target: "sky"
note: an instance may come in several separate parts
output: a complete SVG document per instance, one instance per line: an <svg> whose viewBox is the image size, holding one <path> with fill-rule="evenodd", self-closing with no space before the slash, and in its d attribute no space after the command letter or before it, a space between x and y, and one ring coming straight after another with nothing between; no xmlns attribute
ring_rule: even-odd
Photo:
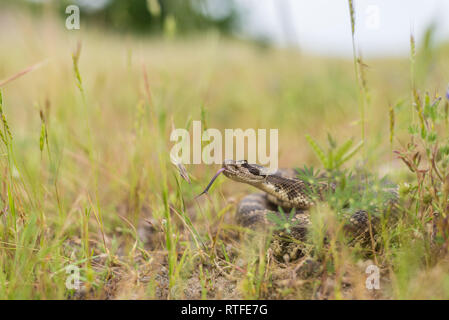
<svg viewBox="0 0 449 320"><path fill-rule="evenodd" d="M297 46L302 50L323 55L340 56L352 56L351 30L348 4L348 0L234 0L245 9L245 20L242 26L244 35L260 37L267 37L280 46ZM408 54L410 47L410 32L412 31L418 44L425 30L432 22L436 23L436 35L437 40L449 39L449 1L445 0L354 0L356 13L356 38L357 48L365 56L399 56Z"/></svg>
<svg viewBox="0 0 449 320"><path fill-rule="evenodd" d="M244 37L269 39L278 46L294 46L304 51L322 55L335 56L352 56L352 44L348 0L232 0L243 13L241 27L237 34ZM357 49L364 57L377 56L403 56L409 54L410 44L410 32L414 35L418 46L427 27L432 23L436 23L436 40L449 40L449 0L354 0L356 15L356 37ZM207 0L210 15L220 16L228 8L226 0ZM109 0L72 0L76 3L87 5L92 8L102 8ZM29 0L33 1L46 1L44 0Z"/></svg>

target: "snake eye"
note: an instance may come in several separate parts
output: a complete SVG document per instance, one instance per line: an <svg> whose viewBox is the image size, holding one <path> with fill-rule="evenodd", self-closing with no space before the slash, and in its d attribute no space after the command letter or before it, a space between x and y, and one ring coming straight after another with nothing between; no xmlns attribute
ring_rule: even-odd
<svg viewBox="0 0 449 320"><path fill-rule="evenodd" d="M254 175L259 176L261 174L260 170L256 167L253 166L246 163L245 163L241 166L245 168L250 172L248 173L250 173Z"/></svg>
<svg viewBox="0 0 449 320"><path fill-rule="evenodd" d="M260 175L260 170L256 168L252 167L249 167L247 168L250 173L254 175L258 175L256 176Z"/></svg>

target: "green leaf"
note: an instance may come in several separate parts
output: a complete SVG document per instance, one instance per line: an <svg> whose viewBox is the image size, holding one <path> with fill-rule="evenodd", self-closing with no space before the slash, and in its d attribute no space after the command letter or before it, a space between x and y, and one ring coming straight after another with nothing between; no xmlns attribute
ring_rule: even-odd
<svg viewBox="0 0 449 320"><path fill-rule="evenodd" d="M272 222L278 226L282 225L284 222L279 216L274 213L268 212L266 216L269 221Z"/></svg>
<svg viewBox="0 0 449 320"><path fill-rule="evenodd" d="M327 161L328 159L328 168L329 170L333 170L334 168L334 160L333 149L331 149L333 148L329 149L328 154Z"/></svg>
<svg viewBox="0 0 449 320"><path fill-rule="evenodd" d="M306 134L305 137L312 149L315 153L318 158L324 166L326 168L328 168L328 160L325 155L324 151L318 144L310 135Z"/></svg>
<svg viewBox="0 0 449 320"><path fill-rule="evenodd" d="M45 125L43 122L41 126L40 143L40 150L42 153L44 146L45 139L46 134Z"/></svg>
<svg viewBox="0 0 449 320"><path fill-rule="evenodd" d="M329 144L331 148L331 149L335 149L337 147L337 143L336 142L333 138L329 132L327 135Z"/></svg>
<svg viewBox="0 0 449 320"><path fill-rule="evenodd" d="M363 141L360 141L351 151L344 156L339 164L342 164L348 161L349 160L360 150L364 143Z"/></svg>
<svg viewBox="0 0 449 320"><path fill-rule="evenodd" d="M348 139L343 145L338 148L334 158L335 158L336 163L339 163L343 157L349 150L353 144L353 139Z"/></svg>

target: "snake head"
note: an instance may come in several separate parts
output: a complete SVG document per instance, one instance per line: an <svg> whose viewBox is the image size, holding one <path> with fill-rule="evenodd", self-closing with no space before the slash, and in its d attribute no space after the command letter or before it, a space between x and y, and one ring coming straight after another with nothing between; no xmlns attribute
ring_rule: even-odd
<svg viewBox="0 0 449 320"><path fill-rule="evenodd" d="M250 164L245 160L233 161L235 160L225 160L223 164L223 174L227 177L235 181L240 182L252 184L259 183L263 181L267 178L268 172L267 168L256 164Z"/></svg>

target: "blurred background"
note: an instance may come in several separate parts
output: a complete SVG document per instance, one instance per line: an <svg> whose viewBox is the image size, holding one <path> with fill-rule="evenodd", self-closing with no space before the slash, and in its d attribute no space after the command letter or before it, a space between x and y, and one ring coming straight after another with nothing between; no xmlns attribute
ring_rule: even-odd
<svg viewBox="0 0 449 320"><path fill-rule="evenodd" d="M175 0L74 0L70 1L34 0L1 0L4 16L7 6L27 10L36 16L42 15L47 11L53 11L65 19L65 8L71 4L79 5L82 15L82 27L97 27L120 33L141 33L149 35L158 35L169 32L175 32L180 35L196 33L212 29L224 35L280 46L289 46L323 55L337 55L352 56L351 36L348 32L349 14L347 1L319 0L315 1L295 0L187 0L183 1ZM408 37L412 31L418 40L423 37L428 28L435 28L435 40L442 41L449 37L449 21L446 16L449 11L449 4L443 0L428 0L424 6L420 0L403 1L373 0L360 0L355 3L357 27L358 47L367 56L375 55L380 56L408 54L409 48Z"/></svg>
<svg viewBox="0 0 449 320"><path fill-rule="evenodd" d="M99 158L106 163L110 160L133 161L124 150L136 143L136 123L148 124L152 112L158 119L164 144L169 145L169 133L172 127L189 127L192 120L202 119L204 126L219 128L279 128L279 162L282 167L306 163L317 164L308 147L304 135L309 134L323 142L329 132L340 140L351 138L361 140L358 89L354 69L353 50L362 60L364 82L366 86L366 148L368 165L379 165L379 159L394 161L389 137L389 107L398 104L398 111L408 109L403 102L410 98L411 71L419 88L443 96L449 81L448 38L449 34L448 3L441 0L417 1L355 1L355 44L353 49L348 1L252 0L82 0L62 1L40 0L0 0L0 79L5 79L39 64L39 68L3 85L7 110L15 123L12 127L23 152L29 154L23 161L40 162L40 155L35 148L41 124L38 111L46 106L54 135L48 134L62 155L68 149L77 154L94 146ZM66 7L75 4L80 8L80 29L71 30L66 27L66 21L72 12L66 13ZM397 112L396 123L406 128L410 121L410 112ZM411 34L416 47L415 66L410 70L410 40ZM81 98L72 58L78 56L77 60L83 91ZM143 139L138 149L153 149L152 141ZM113 166L128 167L120 162L111 161ZM91 132L86 131L85 122L90 120ZM398 139L407 130L396 131Z"/></svg>
<svg viewBox="0 0 449 320"><path fill-rule="evenodd" d="M295 161L312 161L306 152L283 154L285 146L293 140L296 145L303 145L306 132L318 137L328 130L345 138L358 135L357 80L354 76L353 53L361 58L366 68L364 81L368 83L367 131L370 138L366 143L378 148L372 159L391 153L391 147L381 141L388 132L385 122L389 106L409 97L410 75L410 38L412 34L416 48L416 82L425 89L443 95L447 85L448 62L445 56L449 34L448 3L442 0L418 1L355 1L355 45L352 44L350 12L347 1L253 0L81 0L63 1L41 0L0 0L0 38L3 50L0 54L0 79L5 79L37 63L46 62L40 69L8 85L12 98L16 89L19 94L17 98L24 107L12 109L21 119L16 127L26 140L26 130L40 125L38 119L31 119L27 107L60 101L58 105L79 104L68 96L76 97L71 58L79 43L83 46L79 65L90 110L106 117L107 112L123 111L121 122L132 126L135 116L132 108L148 95L146 85L150 86L155 110L172 126L187 126L186 122L207 115L210 126L221 128L249 127L281 128L281 161L288 165ZM80 30L69 30L65 24L71 13L65 9L74 4L80 8ZM104 130L99 130L97 137L105 142ZM141 78L144 69L146 78Z"/></svg>

